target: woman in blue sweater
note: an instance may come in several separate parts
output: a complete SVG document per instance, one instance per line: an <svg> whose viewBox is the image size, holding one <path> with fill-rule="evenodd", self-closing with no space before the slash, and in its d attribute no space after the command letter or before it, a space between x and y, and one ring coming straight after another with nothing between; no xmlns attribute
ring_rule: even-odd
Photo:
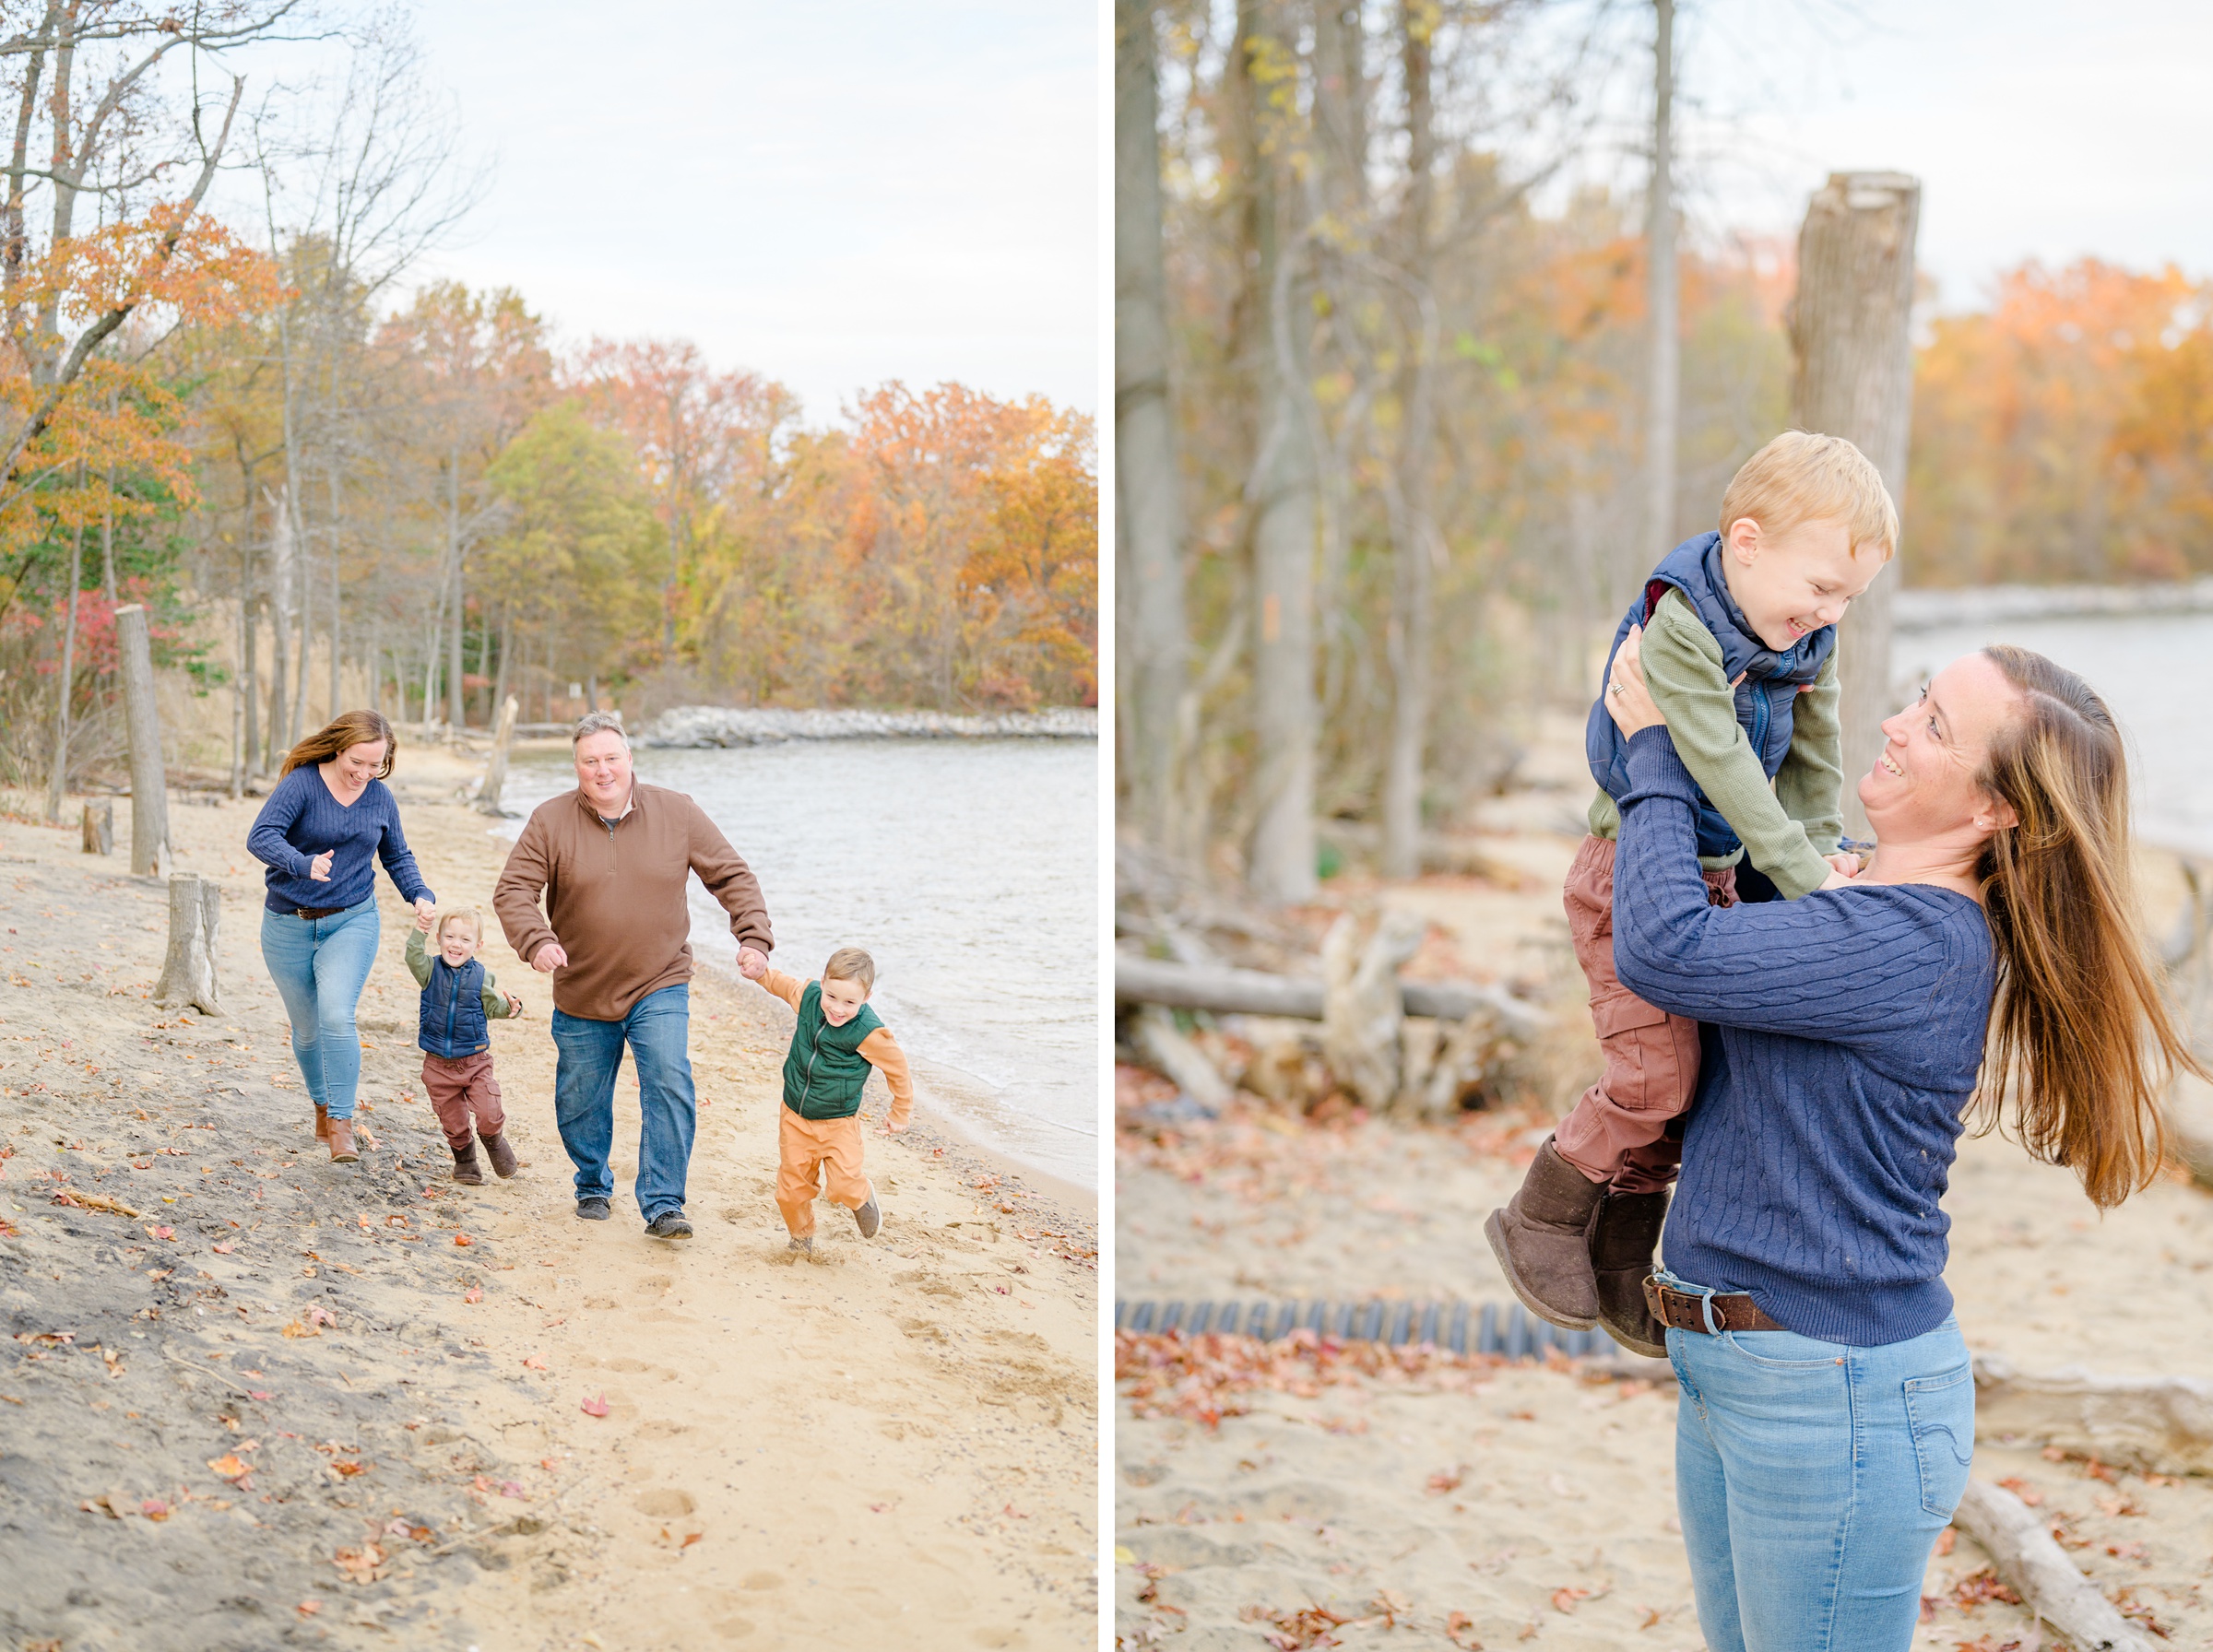
<svg viewBox="0 0 2213 1652"><path fill-rule="evenodd" d="M1706 1057L1663 1242L1663 1268L1646 1287L1679 1380L1676 1490L1702 1630L1712 1652L1906 1652L1929 1552L1965 1489L1973 1439L1973 1374L1944 1280L1948 1220L1938 1207L1963 1127L2006 1119L2032 1153L2075 1169L2093 1203L2110 1208L2149 1181L2161 1162L2160 1065L2196 1067L2171 1016L2134 914L2124 749L2108 709L2083 680L2027 651L1997 646L1953 663L1884 728L1886 746L1858 790L1880 845L1854 885L1790 903L1710 908L1696 856L1696 794L1627 645L1617 658L1606 702L1628 740L1631 791L1624 799L1613 918L1619 978L1648 1003L1706 1023Z"/></svg>
<svg viewBox="0 0 2213 1652"><path fill-rule="evenodd" d="M350 1126L361 1067L356 1008L377 950L380 927L373 886L375 862L381 859L394 885L425 916L435 903L405 842L396 801L384 781L392 772L397 744L386 718L373 710L346 713L289 752L278 781L248 834L249 851L268 867L261 943L266 962L288 1009L294 1055L315 1109L317 1138L326 1140L333 1161L350 1162L358 1158Z"/></svg>

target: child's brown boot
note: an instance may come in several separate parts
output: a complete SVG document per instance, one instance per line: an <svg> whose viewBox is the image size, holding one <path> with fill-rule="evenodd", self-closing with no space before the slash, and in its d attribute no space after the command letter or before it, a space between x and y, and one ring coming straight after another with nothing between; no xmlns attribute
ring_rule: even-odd
<svg viewBox="0 0 2213 1652"><path fill-rule="evenodd" d="M1643 1292L1644 1280L1653 1273L1654 1250L1663 1224L1669 1195L1660 1192L1606 1195L1591 1236L1591 1257L1594 1270L1600 1324L1618 1344L1640 1355L1666 1358L1664 1328L1652 1316Z"/></svg>
<svg viewBox="0 0 2213 1652"><path fill-rule="evenodd" d="M1521 1186L1507 1207L1490 1212L1484 1230L1512 1290L1531 1313L1565 1328L1585 1329L1598 1322L1599 1301L1590 1250L1590 1231L1606 1189L1560 1157L1550 1136L1538 1151Z"/></svg>
<svg viewBox="0 0 2213 1652"><path fill-rule="evenodd" d="M491 1168L502 1180L513 1177L519 1168L519 1160L501 1131L488 1136L479 1136L479 1140L485 1149Z"/></svg>
<svg viewBox="0 0 2213 1652"><path fill-rule="evenodd" d="M468 1144L452 1148L455 1162L453 1176L456 1183L470 1186L480 1186L483 1179L475 1150L476 1144L473 1139Z"/></svg>

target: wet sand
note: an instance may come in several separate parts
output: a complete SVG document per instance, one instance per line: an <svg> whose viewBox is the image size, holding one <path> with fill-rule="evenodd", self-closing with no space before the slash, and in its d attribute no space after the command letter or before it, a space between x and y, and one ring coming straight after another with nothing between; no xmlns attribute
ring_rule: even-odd
<svg viewBox="0 0 2213 1652"><path fill-rule="evenodd" d="M1089 1643L1095 1616L1095 1242L1090 1208L1032 1185L923 1115L909 1135L868 1139L885 1225L864 1243L841 1208L822 1205L815 1261L792 1263L772 1200L778 1071L790 1016L761 992L703 973L694 984L692 1053L703 1103L687 1205L699 1236L671 1246L644 1237L633 1204L636 1088L618 1088L615 1220L578 1223L552 1115L548 986L492 939L485 962L529 1010L493 1032L511 1132L527 1166L512 1183L461 1188L420 1085L402 906L380 878L384 943L362 1009L362 1161L335 1167L319 1148L258 948L260 876L242 844L254 805L174 800L171 818L183 865L223 882L222 1018L158 1011L148 999L165 934L165 891L127 875L127 843L109 860L79 854L74 831L0 820L0 1625L15 1641L130 1649L310 1644L550 1648L818 1646L871 1622L910 1645L1041 1648ZM403 749L400 786L412 847L446 900L487 903L504 847L453 796L471 770L442 753Z"/></svg>

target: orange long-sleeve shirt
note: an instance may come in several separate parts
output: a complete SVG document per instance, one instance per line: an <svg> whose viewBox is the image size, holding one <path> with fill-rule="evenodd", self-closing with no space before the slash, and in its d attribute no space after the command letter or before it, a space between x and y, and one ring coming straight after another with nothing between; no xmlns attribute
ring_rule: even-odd
<svg viewBox="0 0 2213 1652"><path fill-rule="evenodd" d="M913 1090L908 1060L888 1028L880 1027L856 1045L857 1053L882 1073L893 1099L889 1122L904 1127L910 1119L913 1103ZM798 1012L808 981L772 968L756 983Z"/></svg>

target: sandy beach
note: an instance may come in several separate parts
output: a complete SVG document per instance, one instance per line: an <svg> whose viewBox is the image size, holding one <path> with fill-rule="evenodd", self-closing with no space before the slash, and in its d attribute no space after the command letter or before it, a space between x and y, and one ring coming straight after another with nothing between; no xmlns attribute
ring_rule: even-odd
<svg viewBox="0 0 2213 1652"><path fill-rule="evenodd" d="M632 1200L637 1094L627 1072L617 1096L615 1220L577 1223L552 1113L549 988L492 938L484 961L528 1008L493 1044L522 1174L461 1188L420 1086L402 907L383 879L384 944L363 1007L362 1161L334 1167L320 1149L258 948L261 879L243 843L255 803L175 796L170 812L181 865L222 881L221 1018L160 1012L148 1001L166 928L164 890L77 847L77 836L10 815L0 827L0 1305L11 1340L0 1361L0 1621L12 1644L142 1649L313 1644L535 1648L824 1646L869 1623L904 1645L1042 1648L1090 1644L1096 1610L1095 1211L1078 1191L1026 1176L931 1120L867 1149L886 1216L873 1242L825 1204L814 1263L792 1263L770 1194L787 1011L764 994L704 968L694 983L691 1049L703 1104L687 1204L699 1236L673 1246L644 1238ZM397 785L417 858L442 897L485 904L505 848L455 796L473 767L403 742Z"/></svg>
<svg viewBox="0 0 2213 1652"><path fill-rule="evenodd" d="M1616 1358L1641 1377L1362 1348L1288 1350L1237 1338L1118 1338L1115 1608L1118 1645L1232 1648L1346 1645L1688 1651L1702 1646L1674 1513L1675 1390L1665 1363ZM1480 1229L1484 1213L1509 1196L1552 1119L1540 1101L1426 1127L1342 1115L1323 1125L1248 1096L1211 1120L1166 1106L1175 1087L1132 1068L1118 1081L1117 1295L1126 1301L1326 1298L1511 1303ZM2105 1375L2204 1376L2213 1370L2213 1196L2172 1176L2101 1218L2071 1175L1995 1136L1965 1140L1946 1205L1954 1221L1948 1279L1970 1348L2035 1374L2074 1365ZM2025 1440L1979 1442L1976 1475L2013 1485L2056 1526L2070 1554L2118 1604L2181 1646L2213 1646L2213 1481L2126 1471ZM1486 806L1483 853L1521 878L1429 878L1392 886L1346 879L1335 899L1421 910L1435 926L1422 954L1476 978L1574 983L1556 891L1573 848L1573 767L1561 781ZM1931 1563L1916 1652L2025 1652L2042 1644L2027 1611L2004 1599L1973 1540L1953 1532ZM1554 985L1553 1012L1588 1025L1580 1001ZM2148 901L2170 892L2148 864Z"/></svg>

